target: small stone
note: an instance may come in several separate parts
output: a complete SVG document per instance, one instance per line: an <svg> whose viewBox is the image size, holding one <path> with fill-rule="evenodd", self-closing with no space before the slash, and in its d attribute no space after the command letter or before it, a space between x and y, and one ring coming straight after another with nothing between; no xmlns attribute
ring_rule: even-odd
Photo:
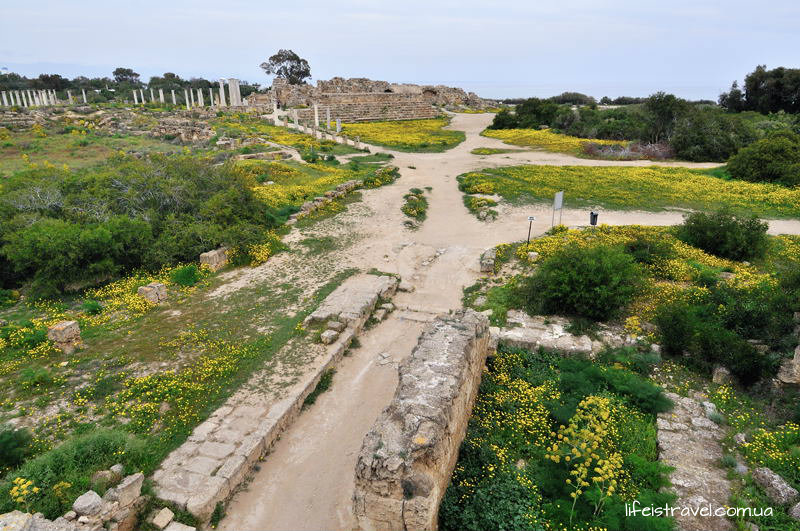
<svg viewBox="0 0 800 531"><path fill-rule="evenodd" d="M144 286L140 286L137 290L138 294L148 301L154 304L158 304L167 299L167 291L166 286L162 283L156 282L152 282Z"/></svg>
<svg viewBox="0 0 800 531"><path fill-rule="evenodd" d="M660 354L661 352L661 346L658 344L651 344L651 351L657 354Z"/></svg>
<svg viewBox="0 0 800 531"><path fill-rule="evenodd" d="M741 463L737 463L735 467L735 471L740 475L745 476L749 471L748 467L745 465Z"/></svg>
<svg viewBox="0 0 800 531"><path fill-rule="evenodd" d="M746 434L741 432L736 434L735 434L733 438L737 445L741 446L742 445L746 443Z"/></svg>
<svg viewBox="0 0 800 531"><path fill-rule="evenodd" d="M56 343L67 343L74 342L80 339L80 329L77 321L61 321L48 328L47 338Z"/></svg>
<svg viewBox="0 0 800 531"><path fill-rule="evenodd" d="M78 517L77 516L76 512L71 510L64 514L62 517L68 521L72 521L76 519Z"/></svg>
<svg viewBox="0 0 800 531"><path fill-rule="evenodd" d="M395 310L395 306L392 302L388 302L381 305L380 308L386 310L387 312L391 312Z"/></svg>
<svg viewBox="0 0 800 531"><path fill-rule="evenodd" d="M216 271L227 265L228 261L227 250L225 247L203 253L200 256L200 264L207 266L212 271Z"/></svg>
<svg viewBox="0 0 800 531"><path fill-rule="evenodd" d="M344 323L337 321L328 321L326 328L330 330L333 330L337 332L340 332L344 330L346 326Z"/></svg>
<svg viewBox="0 0 800 531"><path fill-rule="evenodd" d="M381 321L385 318L387 313L386 310L381 308L381 309L376 310L373 315L373 316L377 321Z"/></svg>
<svg viewBox="0 0 800 531"><path fill-rule="evenodd" d="M326 330L320 334L320 339L323 344L330 344L334 342L338 338L339 334L336 330Z"/></svg>
<svg viewBox="0 0 800 531"><path fill-rule="evenodd" d="M531 251L527 253L527 257L529 261L533 262L539 259L539 254L540 253Z"/></svg>
<svg viewBox="0 0 800 531"><path fill-rule="evenodd" d="M165 507L154 516L152 520L152 524L158 528L163 529L168 526L174 517L174 513L170 509Z"/></svg>
<svg viewBox="0 0 800 531"><path fill-rule="evenodd" d="M189 526L176 521L172 521L165 529L165 531L196 531L196 527Z"/></svg>
<svg viewBox="0 0 800 531"><path fill-rule="evenodd" d="M82 516L92 516L98 514L102 507L103 500L95 491L91 490L85 493L76 499L72 506L73 510L76 513Z"/></svg>
<svg viewBox="0 0 800 531"><path fill-rule="evenodd" d="M719 366L714 369L712 376L712 382L721 385L731 383L731 373L726 367Z"/></svg>
<svg viewBox="0 0 800 531"><path fill-rule="evenodd" d="M114 472L110 470L102 470L94 473L91 477L91 481L93 484L97 484L101 485L105 487L116 484L118 482L122 479L122 475Z"/></svg>
<svg viewBox="0 0 800 531"><path fill-rule="evenodd" d="M118 495L118 499L120 507L126 507L134 502L139 497L144 479L144 476L141 472L125 477L116 488Z"/></svg>
<svg viewBox="0 0 800 531"><path fill-rule="evenodd" d="M406 281L401 281L397 287L398 291L405 292L412 292L416 289L413 285Z"/></svg>
<svg viewBox="0 0 800 531"><path fill-rule="evenodd" d="M110 470L113 472L119 474L120 474L121 477L124 473L124 466L121 464L116 464L112 466L111 465Z"/></svg>
<svg viewBox="0 0 800 531"><path fill-rule="evenodd" d="M480 271L486 273L490 273L494 271L497 250L494 248L490 248L483 252L481 256L479 261L480 267Z"/></svg>

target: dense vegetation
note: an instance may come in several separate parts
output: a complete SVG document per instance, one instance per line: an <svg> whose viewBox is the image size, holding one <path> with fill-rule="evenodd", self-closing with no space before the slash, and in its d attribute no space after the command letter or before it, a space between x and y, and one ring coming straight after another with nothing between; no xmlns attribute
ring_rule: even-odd
<svg viewBox="0 0 800 531"><path fill-rule="evenodd" d="M30 279L34 295L50 296L67 288L107 279L144 266L154 269L180 261L195 261L199 254L223 244L233 247L244 248L263 241L264 232L277 227L291 210L265 207L253 191L255 182L232 164L215 166L204 160L190 156L155 155L145 159L123 156L112 157L106 164L91 170L71 171L55 167L39 166L15 174L3 184L3 199L0 203L0 262L4 271L3 284L13 286Z"/></svg>
<svg viewBox="0 0 800 531"><path fill-rule="evenodd" d="M659 389L634 370L635 365L648 369L642 354L632 351L606 352L600 361L566 358L558 354L510 349L501 346L496 356L490 359L451 483L445 495L440 511L440 527L445 530L526 529L602 529L650 531L673 529L670 519L625 517L624 501L633 494L644 504L662 505L673 501L674 495L658 491L667 484L667 469L657 462L655 414L669 409L672 405Z"/></svg>
<svg viewBox="0 0 800 531"><path fill-rule="evenodd" d="M787 186L795 186L800 185L800 135L789 132L772 133L766 138L757 141L743 148L728 161L727 170L733 177L744 180L756 182L773 182Z"/></svg>
<svg viewBox="0 0 800 531"><path fill-rule="evenodd" d="M800 113L800 69L796 69L780 67L768 70L765 65L760 65L745 77L744 90L740 89L735 80L729 92L721 94L719 98L720 105L732 111L742 111L746 110L755 111L765 114L781 112L792 113Z"/></svg>

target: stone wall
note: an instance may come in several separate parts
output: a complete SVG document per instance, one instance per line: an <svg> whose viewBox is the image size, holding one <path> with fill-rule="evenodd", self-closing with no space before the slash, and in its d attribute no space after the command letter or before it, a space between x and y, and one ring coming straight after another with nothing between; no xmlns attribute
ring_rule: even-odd
<svg viewBox="0 0 800 531"><path fill-rule="evenodd" d="M329 108L332 122L338 119L345 123L368 121L402 120L432 118L438 114L432 105L421 96L412 94L378 93L334 94L321 94L314 100L318 107L318 113L320 124L324 123ZM297 110L299 119L304 123L313 123L314 117L314 108L306 108Z"/></svg>
<svg viewBox="0 0 800 531"><path fill-rule="evenodd" d="M426 326L413 352L399 367L399 383L392 402L380 415L372 429L366 436L358 458L355 474L354 513L362 530L435 530L438 525L438 509L456 463L460 445L464 437L480 382L489 344L488 317L471 310L463 310L450 315L441 316Z"/></svg>

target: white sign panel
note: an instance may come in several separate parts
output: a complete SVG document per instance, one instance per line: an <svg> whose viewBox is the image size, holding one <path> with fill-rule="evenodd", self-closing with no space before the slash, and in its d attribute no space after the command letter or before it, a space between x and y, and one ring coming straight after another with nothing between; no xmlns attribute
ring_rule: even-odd
<svg viewBox="0 0 800 531"><path fill-rule="evenodd" d="M564 191L560 191L555 194L554 201L554 207L553 205L554 210L558 210L562 209L563 203L563 199Z"/></svg>

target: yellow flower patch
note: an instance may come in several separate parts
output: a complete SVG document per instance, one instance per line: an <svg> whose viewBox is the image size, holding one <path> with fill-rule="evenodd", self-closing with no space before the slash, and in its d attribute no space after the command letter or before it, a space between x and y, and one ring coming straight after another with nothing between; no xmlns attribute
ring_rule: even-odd
<svg viewBox="0 0 800 531"><path fill-rule="evenodd" d="M506 143L520 146L537 148L548 151L575 154L581 154L585 144L590 143L605 145L613 145L624 146L628 145L629 141L593 139L585 139L553 132L549 129L536 130L532 129L487 129L481 135L501 140Z"/></svg>

